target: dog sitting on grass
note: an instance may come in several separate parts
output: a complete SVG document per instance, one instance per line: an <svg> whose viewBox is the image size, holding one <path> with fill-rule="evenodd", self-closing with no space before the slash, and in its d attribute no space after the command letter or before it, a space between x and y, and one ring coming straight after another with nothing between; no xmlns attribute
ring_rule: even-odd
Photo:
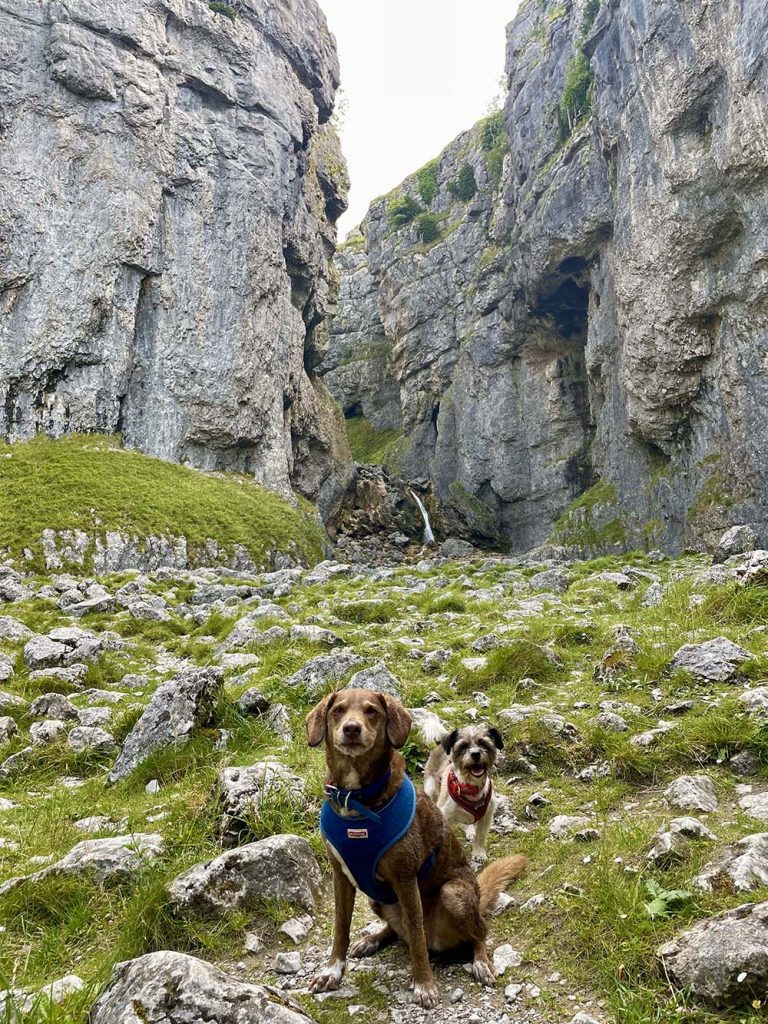
<svg viewBox="0 0 768 1024"><path fill-rule="evenodd" d="M499 894L527 865L526 857L507 857L490 864L476 880L461 846L436 804L409 781L399 749L405 744L411 725L411 716L396 698L373 691L351 689L333 693L320 702L307 717L308 742L313 748L325 742L328 777L320 827L334 872L335 921L333 945L329 965L310 982L313 993L339 989L348 957L366 957L400 937L409 945L416 1002L427 1009L438 1006L440 998L429 960L429 951L446 952L468 945L472 952L472 973L479 982L492 986L496 976L486 947L487 917ZM372 909L384 923L375 934L362 938L350 947L350 929L357 889L368 895Z"/></svg>
<svg viewBox="0 0 768 1024"><path fill-rule="evenodd" d="M466 830L473 830L472 861L481 863L487 860L486 842L497 803L490 775L503 744L502 738L497 729L480 726L472 726L461 729L454 729L431 753L425 769L424 792L433 799L450 825L459 824Z"/></svg>

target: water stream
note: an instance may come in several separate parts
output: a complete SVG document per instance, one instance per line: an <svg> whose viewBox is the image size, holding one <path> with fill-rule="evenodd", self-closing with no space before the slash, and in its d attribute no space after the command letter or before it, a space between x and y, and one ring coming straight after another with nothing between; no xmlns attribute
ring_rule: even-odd
<svg viewBox="0 0 768 1024"><path fill-rule="evenodd" d="M424 543L429 546L435 545L435 538L431 526L429 515L423 503L417 495L411 489L408 492L418 506L422 516L424 524Z"/></svg>

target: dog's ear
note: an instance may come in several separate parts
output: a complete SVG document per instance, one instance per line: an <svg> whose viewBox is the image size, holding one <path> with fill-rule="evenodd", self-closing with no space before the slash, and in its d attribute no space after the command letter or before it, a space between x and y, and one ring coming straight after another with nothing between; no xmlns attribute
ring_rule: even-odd
<svg viewBox="0 0 768 1024"><path fill-rule="evenodd" d="M387 717L387 737L394 748L402 748L408 737L412 723L411 716L402 704L397 699L387 695L382 695Z"/></svg>
<svg viewBox="0 0 768 1024"><path fill-rule="evenodd" d="M488 728L488 734L494 743L497 749L501 751L504 747L503 739L499 731L494 727Z"/></svg>
<svg viewBox="0 0 768 1024"><path fill-rule="evenodd" d="M442 744L444 750L447 755L450 755L459 735L459 729L455 729L443 739Z"/></svg>
<svg viewBox="0 0 768 1024"><path fill-rule="evenodd" d="M325 739L327 723L327 714L336 697L336 693L332 693L323 699L309 714L306 719L306 725L309 747L318 747Z"/></svg>

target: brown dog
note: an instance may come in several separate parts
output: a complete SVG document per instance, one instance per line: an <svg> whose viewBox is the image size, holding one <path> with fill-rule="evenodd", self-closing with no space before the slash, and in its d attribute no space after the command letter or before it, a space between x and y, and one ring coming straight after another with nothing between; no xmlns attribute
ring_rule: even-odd
<svg viewBox="0 0 768 1024"><path fill-rule="evenodd" d="M386 923L374 935L363 938L349 949L351 921L361 868L356 876L326 835L326 846L334 870L335 914L334 940L329 964L310 984L315 993L339 988L347 957L367 957L399 936L409 943L416 1001L425 1008L434 1008L440 1002L427 951L446 952L466 944L473 948L473 974L482 984L493 985L496 977L486 947L487 926L485 916L504 887L523 871L528 861L523 857L507 857L488 866L476 880L459 843L435 804L419 790L415 796L415 811L405 833L377 860L372 885L391 892L391 900L371 899L371 908ZM350 845L368 838L389 808L412 790L402 757L396 750L405 744L411 725L410 715L396 699L370 690L344 690L327 696L307 717L308 743L315 748L325 740L329 782L326 788L328 814L343 818Z"/></svg>

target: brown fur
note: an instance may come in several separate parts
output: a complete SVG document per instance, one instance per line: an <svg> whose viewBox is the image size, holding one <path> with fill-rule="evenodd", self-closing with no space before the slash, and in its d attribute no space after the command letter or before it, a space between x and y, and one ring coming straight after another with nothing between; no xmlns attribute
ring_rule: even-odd
<svg viewBox="0 0 768 1024"><path fill-rule="evenodd" d="M430 965L428 951L444 952L468 943L474 950L473 975L484 984L493 984L495 977L486 946L487 925L484 917L505 885L521 873L527 862L523 857L506 858L491 864L476 880L460 844L436 806L421 790L417 790L416 816L409 832L380 859L378 875L391 885L398 897L398 903L390 906L372 902L372 909L386 924L374 935L361 939L350 949L350 927L356 890L331 849L328 854L333 867L336 912L334 941L329 966L312 980L312 991L327 991L340 987L347 952L355 958L369 955L399 936L409 943L416 1000L428 1009L438 1005L439 997ZM391 771L391 777L383 793L369 805L374 809L388 801L398 789L406 772L403 757L395 750L406 742L411 720L409 714L396 699L368 690L344 690L326 697L306 718L310 747L326 741L326 757L331 781L342 788L361 788ZM439 845L439 853L433 869L420 883L416 880L420 867Z"/></svg>

